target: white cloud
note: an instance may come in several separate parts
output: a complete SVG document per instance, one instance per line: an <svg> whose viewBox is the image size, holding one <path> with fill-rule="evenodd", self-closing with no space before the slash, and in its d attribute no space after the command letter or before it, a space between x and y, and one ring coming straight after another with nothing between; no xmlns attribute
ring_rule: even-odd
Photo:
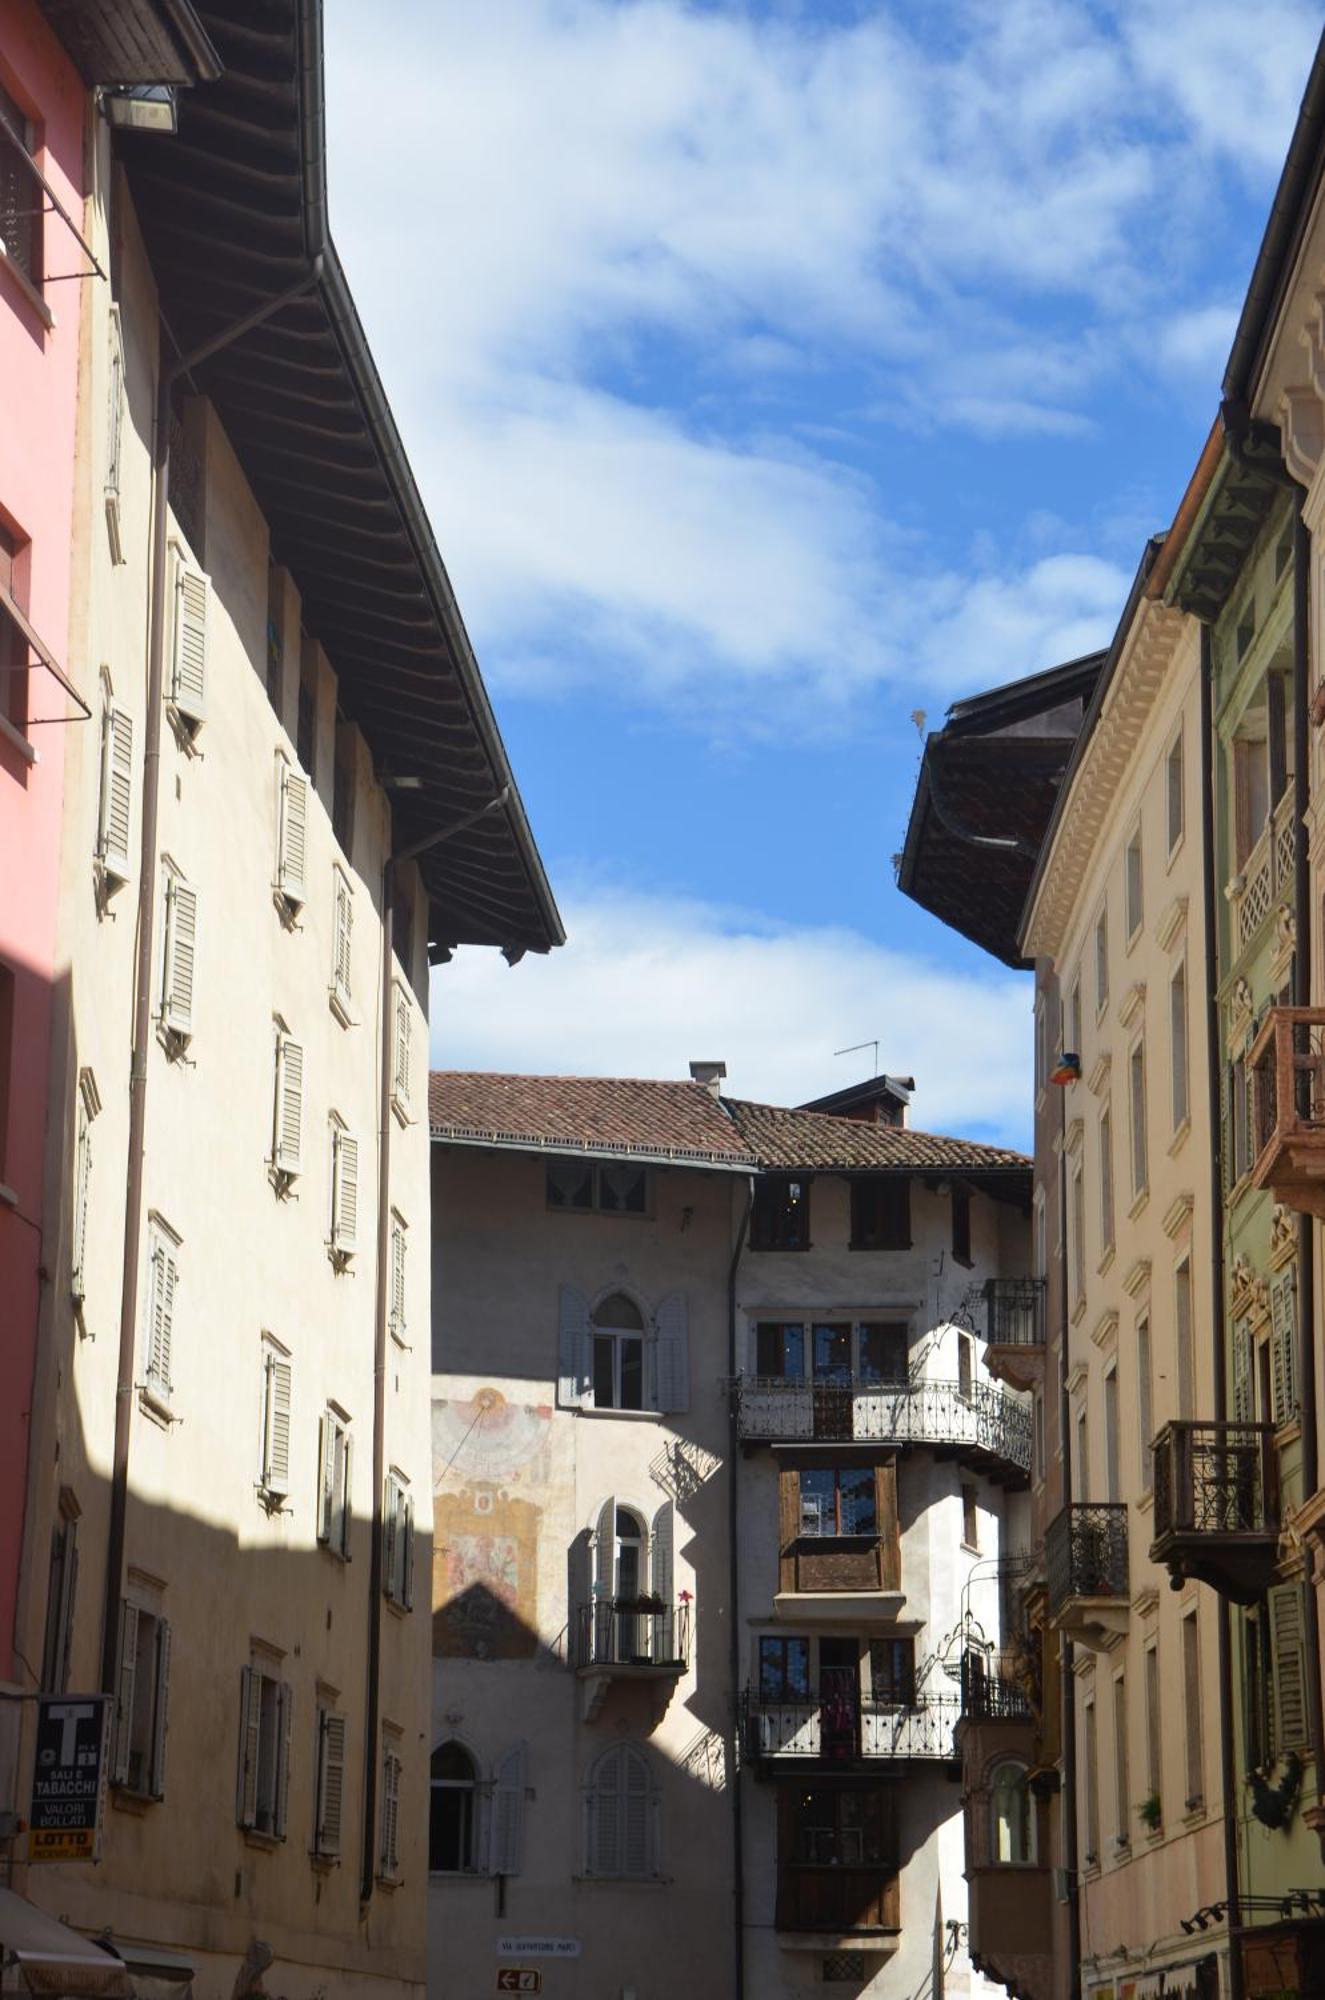
<svg viewBox="0 0 1325 2000"><path fill-rule="evenodd" d="M433 975L433 1065L522 1072L685 1078L692 1057L726 1061L728 1094L791 1105L846 1085L869 1072L869 1054L835 1059L833 1050L878 1033L881 1067L917 1077L916 1125L1014 1145L1027 1143L1030 982L1004 971L966 977L842 929L781 927L709 904L582 885L562 898L570 943L546 958L526 958L513 971L493 952L466 951Z"/></svg>
<svg viewBox="0 0 1325 2000"><path fill-rule="evenodd" d="M1321 29L1320 12L1309 0L1261 0L1252 8L1242 0L1137 0L1121 12L1120 25L1142 85L1168 99L1181 116L1189 137L1204 151L1220 153L1256 182L1281 164Z"/></svg>
<svg viewBox="0 0 1325 2000"><path fill-rule="evenodd" d="M1120 567L1095 557L1055 555L1035 562L1024 572L971 578L955 576L934 590L922 640L932 679L956 693L988 688L1085 654L1110 642L1122 611L1131 579Z"/></svg>
<svg viewBox="0 0 1325 2000"><path fill-rule="evenodd" d="M1160 326L1149 350L1172 375L1183 378L1214 407L1223 370L1231 348L1239 312L1238 304L1211 304L1176 314Z"/></svg>

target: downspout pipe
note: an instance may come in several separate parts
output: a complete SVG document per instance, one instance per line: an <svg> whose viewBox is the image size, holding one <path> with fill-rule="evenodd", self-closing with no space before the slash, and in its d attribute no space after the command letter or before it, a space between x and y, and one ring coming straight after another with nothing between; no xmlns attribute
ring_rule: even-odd
<svg viewBox="0 0 1325 2000"><path fill-rule="evenodd" d="M153 454L148 655L137 914L134 1011L129 1088L129 1124L114 1436L103 1615L101 1686L108 1695L115 1692L119 1602L122 1594L144 1196L144 1172L159 830L159 797L165 649L170 421L173 388L184 376L316 286L323 272L319 253L293 284L190 351L166 362L163 349L169 332L162 320Z"/></svg>
<svg viewBox="0 0 1325 2000"><path fill-rule="evenodd" d="M739 1725L739 1694L742 1670L742 1646L740 1608L739 1515L739 1473L740 1459L738 1381L740 1374L736 1298L738 1270L747 1235L754 1196L754 1176L748 1179L728 1275L729 1423L728 1450L730 1474L728 1484L729 1594L729 1674L734 1713L733 1742L729 1780L732 1805L734 1954L734 2000L745 2000L744 1838L742 1789L739 1756L735 1754L735 1740Z"/></svg>
<svg viewBox="0 0 1325 2000"><path fill-rule="evenodd" d="M385 1419L390 1277L390 1213L393 1055L394 905L398 870L407 863L507 805L511 791L509 785L484 805L388 855L382 869L382 972L380 998L378 1199L376 1257L372 1469L372 1508L368 1591L368 1655L366 1721L364 1736L363 1811L360 1895L361 1917L372 1899L375 1881L375 1849L382 1624L384 1587L384 1501L386 1468Z"/></svg>
<svg viewBox="0 0 1325 2000"><path fill-rule="evenodd" d="M1212 636L1209 624L1200 626L1199 696L1200 700L1202 853L1202 884L1207 1057L1207 1097L1211 1147L1209 1191L1210 1237L1210 1309L1213 1340L1213 1383L1217 1421L1226 1421L1228 1402L1223 1254L1223 1187L1220 1042L1218 997L1218 916L1214 804L1217 775L1214 752ZM1233 1728L1228 1725L1220 1731L1221 1784L1224 1798L1223 1837L1228 1938L1228 2000L1244 2000L1244 1980L1240 1947L1239 1824ZM1220 1710L1227 1721L1233 1714L1231 1609L1227 1596L1217 1595L1218 1675Z"/></svg>
<svg viewBox="0 0 1325 2000"><path fill-rule="evenodd" d="M1063 1740L1063 1799L1062 1825L1065 1869L1067 1881L1070 1973L1068 1991L1071 2000L1080 2000L1081 1925L1078 1862L1074 1644L1063 1637L1060 1649L1060 1710ZM1060 1091L1059 1180L1059 1237L1058 1270L1060 1309L1059 1422L1064 1506L1071 1505L1073 1474L1069 1392L1069 1334L1067 1245L1066 1088Z"/></svg>

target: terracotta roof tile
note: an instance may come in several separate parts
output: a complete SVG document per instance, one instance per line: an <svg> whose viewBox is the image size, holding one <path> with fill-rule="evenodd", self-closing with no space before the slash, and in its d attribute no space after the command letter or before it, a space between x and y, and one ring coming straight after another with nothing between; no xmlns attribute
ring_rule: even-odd
<svg viewBox="0 0 1325 2000"><path fill-rule="evenodd" d="M1026 1156L1010 1150L960 1139L814 1112L793 1110L728 1098L727 1106L759 1165L770 1168L835 1170L840 1171L880 1169L953 1170L980 1172L1019 1170L1029 1173L1032 1163Z"/></svg>

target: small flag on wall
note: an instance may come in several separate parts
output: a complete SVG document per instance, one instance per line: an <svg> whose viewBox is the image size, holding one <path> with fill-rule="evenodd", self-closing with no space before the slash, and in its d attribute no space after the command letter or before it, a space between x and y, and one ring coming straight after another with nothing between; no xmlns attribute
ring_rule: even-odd
<svg viewBox="0 0 1325 2000"><path fill-rule="evenodd" d="M1052 1084L1065 1085L1081 1079L1081 1063L1080 1056L1073 1052L1063 1052L1048 1079Z"/></svg>

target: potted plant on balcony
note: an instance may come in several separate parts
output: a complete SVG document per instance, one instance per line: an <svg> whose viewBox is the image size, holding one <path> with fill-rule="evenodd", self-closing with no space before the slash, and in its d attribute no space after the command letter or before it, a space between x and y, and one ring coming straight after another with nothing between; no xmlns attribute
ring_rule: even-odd
<svg viewBox="0 0 1325 2000"><path fill-rule="evenodd" d="M1150 1832L1158 1832L1162 1824L1162 1807L1159 1793L1152 1791L1140 1803L1137 1808L1138 1815Z"/></svg>

